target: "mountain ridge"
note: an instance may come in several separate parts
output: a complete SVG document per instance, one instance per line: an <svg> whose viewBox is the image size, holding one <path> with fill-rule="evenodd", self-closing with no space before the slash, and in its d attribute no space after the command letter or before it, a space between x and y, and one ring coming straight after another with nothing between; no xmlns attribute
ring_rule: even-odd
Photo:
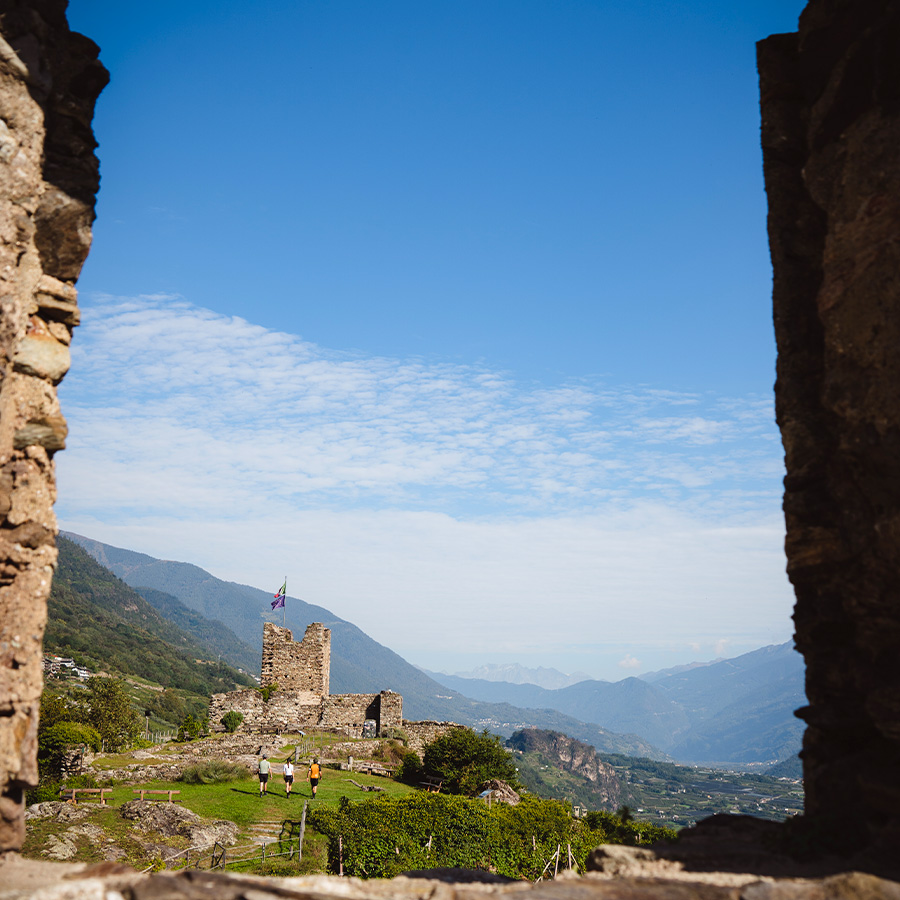
<svg viewBox="0 0 900 900"><path fill-rule="evenodd" d="M761 648L734 658L697 666L677 667L650 682L636 676L616 682L586 681L552 691L533 685L469 679L430 673L438 682L482 701L508 702L525 707L552 708L583 721L590 721L615 731L638 734L679 760L694 763L752 763L781 760L799 752L803 727L792 711L805 704L803 688L804 667L802 659L789 642Z"/></svg>
<svg viewBox="0 0 900 900"><path fill-rule="evenodd" d="M309 622L321 622L332 631L330 684L333 692L373 692L388 689L396 691L404 696L404 717L411 719L451 720L478 728L485 727L506 737L524 727L537 727L564 732L603 751L663 759L668 756L649 741L634 734L621 734L552 709L523 709L507 703L485 703L446 688L388 648L373 640L356 626L322 607L288 596L284 621L298 640ZM262 621L274 618L270 613L271 592L220 580L194 564L159 560L145 554L108 545L67 531L64 535L72 539L129 585L166 593L205 617L223 622L237 637L262 652Z"/></svg>

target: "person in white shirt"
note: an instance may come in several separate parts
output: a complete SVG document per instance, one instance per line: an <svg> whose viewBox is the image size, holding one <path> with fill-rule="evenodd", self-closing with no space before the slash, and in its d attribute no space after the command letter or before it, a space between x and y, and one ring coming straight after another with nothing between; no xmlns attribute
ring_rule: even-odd
<svg viewBox="0 0 900 900"><path fill-rule="evenodd" d="M286 795L289 799L291 795L291 791L294 778L294 768L289 758L283 766L283 775L286 787Z"/></svg>

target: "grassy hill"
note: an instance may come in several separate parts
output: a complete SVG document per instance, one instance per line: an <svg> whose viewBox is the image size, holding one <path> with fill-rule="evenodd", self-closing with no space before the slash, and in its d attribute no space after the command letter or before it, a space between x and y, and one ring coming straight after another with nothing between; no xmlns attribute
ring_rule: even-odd
<svg viewBox="0 0 900 900"><path fill-rule="evenodd" d="M134 590L97 562L78 545L60 536L59 543L59 561L48 604L48 622L44 642L45 651L83 660L92 669L138 676L165 687L179 689L208 697L211 692L235 689L235 685L253 684L252 679L226 664L217 662L215 653L166 619Z"/></svg>

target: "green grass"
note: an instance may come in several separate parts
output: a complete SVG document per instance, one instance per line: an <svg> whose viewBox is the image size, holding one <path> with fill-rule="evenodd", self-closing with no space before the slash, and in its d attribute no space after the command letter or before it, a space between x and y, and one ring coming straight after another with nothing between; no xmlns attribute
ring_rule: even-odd
<svg viewBox="0 0 900 900"><path fill-rule="evenodd" d="M299 769L291 799L285 796L285 784L279 774L270 777L268 794L260 799L258 779L254 776L231 782L195 785L171 781L149 781L139 787L180 791L178 798L184 807L207 819L225 819L235 822L241 829L237 843L243 846L251 841L250 826L261 821L288 821L299 823L305 799L313 806L336 806L343 795L355 800L371 798L374 794L362 791L350 782L351 778L361 784L373 784L384 788L384 794L397 797L413 792L412 788L384 778L328 769L324 769L315 801L310 800L310 788L305 779L305 771ZM91 811L87 821L103 828L105 837L96 841L81 837L74 838L79 850L73 861L94 863L102 861L104 847L116 845L127 853L121 861L141 870L153 862L153 858L141 844L144 836L135 831L133 823L121 817L119 809L123 803L137 798L133 785L115 785L107 796L107 807L88 799L82 806ZM301 863L283 858L270 859L264 864L258 860L239 865L239 871L275 875L291 875L325 872L327 864L326 839L308 827L304 844L304 858ZM50 835L64 833L67 827L52 819L32 819L28 824L24 853L26 857L39 859ZM165 838L154 837L154 842L179 850L187 846L187 839L179 837Z"/></svg>
<svg viewBox="0 0 900 900"><path fill-rule="evenodd" d="M231 820L244 827L261 820L282 817L300 817L303 800L310 800L310 788L305 778L305 769L298 768L291 799L286 798L284 782L278 774L270 776L268 795L260 799L258 779L254 776L226 783L194 784L172 781L150 781L142 783L140 787L181 791L179 799L185 807L206 818ZM413 788L382 777L333 770L325 768L314 804L336 805L341 797L346 796L353 800L370 798L374 792L364 792L350 782L351 778L361 784L376 785L383 788L385 795L399 797L412 792ZM116 785L107 797L109 803L115 807L136 798L133 785Z"/></svg>

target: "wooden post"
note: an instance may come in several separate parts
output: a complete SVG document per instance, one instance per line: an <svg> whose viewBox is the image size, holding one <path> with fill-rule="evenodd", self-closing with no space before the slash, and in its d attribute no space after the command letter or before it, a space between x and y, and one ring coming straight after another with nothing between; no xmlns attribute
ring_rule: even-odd
<svg viewBox="0 0 900 900"><path fill-rule="evenodd" d="M298 840L298 864L302 859L302 849L305 831L305 826L307 810L307 801L304 801L301 818L299 839Z"/></svg>
<svg viewBox="0 0 900 900"><path fill-rule="evenodd" d="M342 849L342 835L339 835L339 875L343 877Z"/></svg>
<svg viewBox="0 0 900 900"><path fill-rule="evenodd" d="M558 873L561 847L561 845L558 845L556 853L556 863L554 869L554 879L556 878Z"/></svg>

